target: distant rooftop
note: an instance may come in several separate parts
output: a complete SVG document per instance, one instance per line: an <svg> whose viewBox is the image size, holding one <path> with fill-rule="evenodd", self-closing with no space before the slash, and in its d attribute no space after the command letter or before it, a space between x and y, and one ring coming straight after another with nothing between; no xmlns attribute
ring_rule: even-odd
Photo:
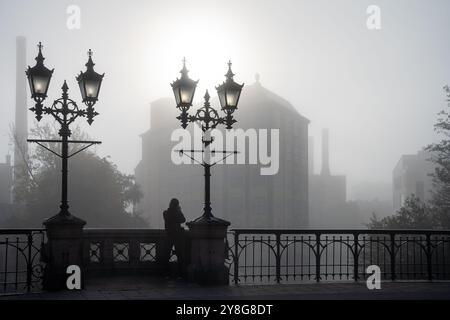
<svg viewBox="0 0 450 320"><path fill-rule="evenodd" d="M268 89L261 84L259 74L255 74L255 80L256 80L253 84L249 85L245 85L241 96L245 99L251 98L256 100L255 101L261 100L265 100L276 106L282 107L302 117L304 121L311 122L307 118L300 114L298 110L287 100L279 95Z"/></svg>

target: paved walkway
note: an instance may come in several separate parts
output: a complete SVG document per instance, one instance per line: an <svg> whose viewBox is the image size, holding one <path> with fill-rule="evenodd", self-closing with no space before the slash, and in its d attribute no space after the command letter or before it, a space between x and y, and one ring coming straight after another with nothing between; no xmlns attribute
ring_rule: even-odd
<svg viewBox="0 0 450 320"><path fill-rule="evenodd" d="M56 299L96 300L149 299L211 300L218 299L230 300L237 299L262 300L285 300L336 299L340 300L355 299L441 299L450 300L450 282L383 282L381 290L368 290L364 282L358 283L312 283L269 285L244 285L236 286L204 287L180 281L138 277L140 278L122 277L123 278L101 279L91 280L85 290L77 291L48 292L6 296L0 296L0 299L43 299L47 300Z"/></svg>

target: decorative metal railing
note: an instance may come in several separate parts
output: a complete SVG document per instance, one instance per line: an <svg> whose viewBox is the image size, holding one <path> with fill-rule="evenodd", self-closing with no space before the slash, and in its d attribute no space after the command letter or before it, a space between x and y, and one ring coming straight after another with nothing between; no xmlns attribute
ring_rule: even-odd
<svg viewBox="0 0 450 320"><path fill-rule="evenodd" d="M41 260L41 249L45 239L45 231L42 229L0 229L0 294L6 294L28 292L39 290L42 288L42 280L44 264Z"/></svg>
<svg viewBox="0 0 450 320"><path fill-rule="evenodd" d="M359 281L367 278L366 268L370 265L380 266L382 280L450 280L450 231L424 230L320 230L232 229L227 240L229 258L226 262L230 268L230 280L235 283L286 283L304 281ZM120 273L141 273L160 275L175 265L167 264L168 260L172 261L176 258L168 247L165 231L153 229L85 229L83 235L83 266L88 275L110 275ZM0 229L0 294L26 292L41 290L44 265L41 255L42 247L45 241L45 229Z"/></svg>
<svg viewBox="0 0 450 320"><path fill-rule="evenodd" d="M230 276L234 283L271 283L307 281L344 281L348 280L355 281L366 279L368 275L365 270L371 265L376 265L380 267L382 279L389 280L450 280L450 231L421 230L287 230L233 229L229 234L228 241Z"/></svg>
<svg viewBox="0 0 450 320"><path fill-rule="evenodd" d="M167 246L166 234L164 230L152 229L85 229L83 233L83 254L84 266L89 275L106 275L129 272L161 273L167 266L166 262L171 254L171 250Z"/></svg>

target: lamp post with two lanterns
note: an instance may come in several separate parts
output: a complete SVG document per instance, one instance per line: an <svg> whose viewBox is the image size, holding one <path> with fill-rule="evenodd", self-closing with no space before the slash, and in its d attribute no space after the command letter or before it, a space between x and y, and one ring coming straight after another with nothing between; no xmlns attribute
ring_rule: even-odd
<svg viewBox="0 0 450 320"><path fill-rule="evenodd" d="M226 129L231 129L236 120L232 117L237 108L241 92L244 85L236 83L233 79L234 75L231 69L231 62L228 63L228 70L225 82L216 87L221 108L224 115L220 116L218 111L211 106L209 92L205 93L203 106L196 111L194 115L188 113L192 104L196 88L198 82L189 78L184 58L180 78L175 80L171 85L175 96L177 107L181 112L177 118L181 123L182 128L186 129L188 123L194 122L199 124L203 132L202 140L204 148L200 150L176 150L180 153L186 155L196 162L203 166L205 183L204 207L202 216L188 223L189 231L189 262L187 268L187 275L189 280L202 284L215 285L224 285L229 283L229 270L225 263L227 249L225 244L229 222L213 216L210 198L210 187L211 167L219 162L211 163L211 153L220 153L224 155L222 160L229 156L237 153L237 151L210 151L210 144L214 141L209 132L220 124L226 125ZM202 162L197 161L191 154L199 152L205 155Z"/></svg>
<svg viewBox="0 0 450 320"><path fill-rule="evenodd" d="M220 116L217 110L210 105L210 96L207 89L204 98L204 105L196 111L195 115L189 114L189 110L192 105L198 81L195 81L189 78L185 59L183 59L183 66L181 72L181 77L176 79L171 85L173 90L176 102L176 107L180 110L180 114L177 118L181 123L183 129L187 128L188 123L195 122L199 124L204 134L202 141L206 150L179 150L175 151L186 155L195 161L197 160L189 154L197 152L206 153L206 160L199 164L204 167L205 189L205 199L203 215L193 222L210 222L214 221L218 222L223 220L215 218L212 213L210 197L210 185L211 167L218 163L210 163L209 158L210 155L208 146L213 142L212 137L206 137L207 133L214 129L220 124L226 125L226 129L231 129L236 120L234 119L233 114L237 108L241 92L244 85L236 83L233 78L234 74L231 69L232 63L228 61L228 71L225 75L226 79L223 83L216 87L217 92L221 109L226 115ZM224 158L237 153L237 151L217 151L215 150L211 152L224 153Z"/></svg>
<svg viewBox="0 0 450 320"><path fill-rule="evenodd" d="M79 86L83 102L87 108L80 108L75 101L69 98L67 81L63 82L61 98L54 100L50 106L44 106L43 102L47 97L47 93L53 72L44 65L44 58L42 54L42 46L39 42L39 50L34 67L29 67L26 71L32 98L36 103L30 110L34 112L36 118L39 122L44 114L51 115L60 125L59 135L62 139L58 140L31 139L27 140L37 144L61 158L61 201L59 213L46 220L44 224L46 228L47 242L41 249L42 259L46 262L43 274L43 289L48 290L56 290L67 289L66 283L68 275L67 270L68 266L75 265L80 267L83 276L84 272L83 261L83 228L86 222L76 217L69 212L68 197L68 159L78 153L95 144L100 144L100 141L83 141L69 140L71 134L70 125L78 118L86 117L89 126L98 114L94 108L97 101L104 74L98 74L94 69L94 63L92 59L92 51L88 50L88 59L85 72L81 72L76 78ZM46 145L48 143L61 143L61 152L59 153ZM82 147L69 154L69 144L78 144ZM82 287L85 279L82 275L81 282Z"/></svg>
<svg viewBox="0 0 450 320"><path fill-rule="evenodd" d="M88 50L88 61L85 65L87 70L81 73L76 77L80 90L82 98L82 102L86 105L85 109L79 107L76 102L69 98L67 82L65 80L62 87L62 94L61 98L54 100L51 106L44 106L43 103L46 98L50 82L54 69L50 70L44 64L44 58L42 54L42 45L40 42L38 46L39 51L36 59L36 66L27 68L26 73L28 80L31 93L31 97L35 102L35 106L29 109L35 113L36 120L40 121L43 114L51 115L60 125L59 133L61 140L28 139L29 142L36 143L61 158L62 162L61 199L60 210L58 214L46 221L53 221L68 220L77 221L84 224L84 221L73 216L69 211L67 190L68 184L68 159L78 153L95 144L102 143L98 141L80 141L68 140L72 133L69 127L78 117L86 117L89 125L91 125L94 118L99 114L95 111L94 106L98 100L100 89L104 74L98 74L94 69L94 63L92 59L92 51ZM44 143L61 143L61 152L60 154L46 146ZM69 143L83 144L83 147L69 155Z"/></svg>

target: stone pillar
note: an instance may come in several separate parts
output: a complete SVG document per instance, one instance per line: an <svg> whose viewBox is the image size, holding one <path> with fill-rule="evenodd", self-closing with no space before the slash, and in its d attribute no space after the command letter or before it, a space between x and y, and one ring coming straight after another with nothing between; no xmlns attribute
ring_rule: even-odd
<svg viewBox="0 0 450 320"><path fill-rule="evenodd" d="M82 239L83 233L83 228L86 222L71 215L64 215L58 214L44 222L47 236L47 242L45 248L46 264L43 283L44 290L50 290L50 291L67 289L66 282L68 275L66 272L69 265L78 265L81 270L81 282L83 287L84 272L83 263L83 243Z"/></svg>
<svg viewBox="0 0 450 320"><path fill-rule="evenodd" d="M230 222L214 217L205 217L203 216L191 222L188 222L190 242L190 253L188 271L188 280L205 285L229 285L229 268L225 267L226 251L226 243L227 229L230 224Z"/></svg>

